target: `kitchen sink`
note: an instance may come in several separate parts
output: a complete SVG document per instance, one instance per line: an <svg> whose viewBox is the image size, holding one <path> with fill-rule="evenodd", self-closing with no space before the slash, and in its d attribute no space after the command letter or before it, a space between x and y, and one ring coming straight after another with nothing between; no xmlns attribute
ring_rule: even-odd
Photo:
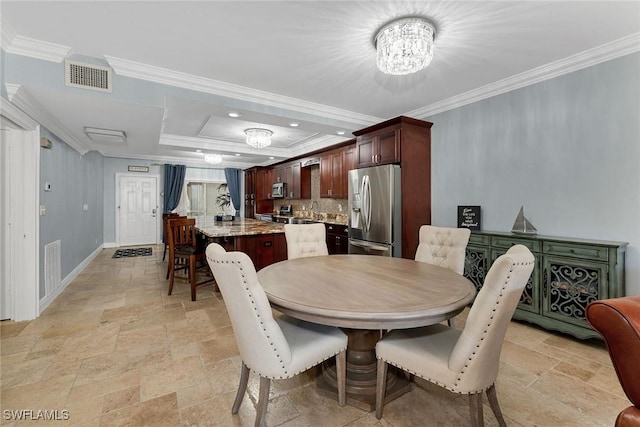
<svg viewBox="0 0 640 427"><path fill-rule="evenodd" d="M310 220L312 219L298 218L291 218L290 221L291 224L311 224L316 223L319 221Z"/></svg>

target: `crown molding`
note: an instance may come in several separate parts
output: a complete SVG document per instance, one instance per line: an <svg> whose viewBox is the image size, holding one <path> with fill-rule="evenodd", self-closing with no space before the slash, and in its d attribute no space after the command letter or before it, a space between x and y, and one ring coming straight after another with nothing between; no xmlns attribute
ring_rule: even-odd
<svg viewBox="0 0 640 427"><path fill-rule="evenodd" d="M58 63L63 61L71 52L71 47L43 41L18 35L14 35L9 45L5 49L6 52L10 53Z"/></svg>
<svg viewBox="0 0 640 427"><path fill-rule="evenodd" d="M11 45L16 35L12 28L3 17L0 17L0 26L1 24L0 33L0 46L3 50L7 51L7 50Z"/></svg>
<svg viewBox="0 0 640 427"><path fill-rule="evenodd" d="M72 135L70 131L57 119L53 116L27 92L27 90L20 85L5 83L10 101L35 120L43 127L54 134L64 142L82 155L90 151L89 147Z"/></svg>
<svg viewBox="0 0 640 427"><path fill-rule="evenodd" d="M192 137L169 134L162 134L159 139L159 144L163 145L179 147L185 149L194 149L211 150L221 153L236 153L267 157L269 156L285 158L297 157L316 150L334 145L349 139L342 137L330 135L321 135L307 140L303 143L294 148L284 147L268 147L260 149L255 149L245 144L217 139L198 137Z"/></svg>
<svg viewBox="0 0 640 427"><path fill-rule="evenodd" d="M140 160L173 164L179 163L184 164L188 167L198 168L202 168L207 165L206 169L223 169L226 167L230 167L244 169L249 168L256 165L253 163L235 162L227 164L224 162L217 164L215 166L205 162L204 160L200 161L191 159L181 159L175 156L140 155L132 155L124 153L118 154L103 154L103 157L108 158L115 158L131 160ZM155 165L159 167L163 165Z"/></svg>
<svg viewBox="0 0 640 427"><path fill-rule="evenodd" d="M26 130L35 130L38 128L39 124L28 115L9 101L5 99L0 97L0 114L4 117L10 120L17 125Z"/></svg>
<svg viewBox="0 0 640 427"><path fill-rule="evenodd" d="M236 153L263 156L287 157L292 150L270 146L259 150L242 143L210 138L185 136L170 134L162 134L159 139L159 145L164 145L178 147L191 150L196 149L215 151L220 154L225 153Z"/></svg>
<svg viewBox="0 0 640 427"><path fill-rule="evenodd" d="M130 77L162 84L226 97L270 106L323 117L355 124L361 126L367 126L378 123L384 119L294 98L211 79L192 75L160 67L153 66L110 56L103 56L118 75Z"/></svg>
<svg viewBox="0 0 640 427"><path fill-rule="evenodd" d="M636 33L614 41L570 56L510 77L426 106L406 113L404 115L417 118L426 118L436 114L476 102L511 91L550 79L633 53L640 51L640 33Z"/></svg>

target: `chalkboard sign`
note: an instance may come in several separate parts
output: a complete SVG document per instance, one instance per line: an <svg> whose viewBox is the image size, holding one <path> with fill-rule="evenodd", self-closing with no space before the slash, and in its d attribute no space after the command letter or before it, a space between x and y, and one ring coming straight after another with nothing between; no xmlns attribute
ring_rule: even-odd
<svg viewBox="0 0 640 427"><path fill-rule="evenodd" d="M481 218L481 206L458 206L458 228L467 228L471 230L480 230Z"/></svg>

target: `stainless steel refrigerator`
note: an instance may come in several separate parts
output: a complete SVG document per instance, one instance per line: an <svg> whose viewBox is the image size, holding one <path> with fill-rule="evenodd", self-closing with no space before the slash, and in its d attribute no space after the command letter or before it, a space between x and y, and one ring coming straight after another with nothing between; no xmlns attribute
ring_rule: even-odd
<svg viewBox="0 0 640 427"><path fill-rule="evenodd" d="M349 239L348 253L401 257L402 247L401 237L402 225L402 206L400 165L385 165L374 167L351 170L348 174Z"/></svg>

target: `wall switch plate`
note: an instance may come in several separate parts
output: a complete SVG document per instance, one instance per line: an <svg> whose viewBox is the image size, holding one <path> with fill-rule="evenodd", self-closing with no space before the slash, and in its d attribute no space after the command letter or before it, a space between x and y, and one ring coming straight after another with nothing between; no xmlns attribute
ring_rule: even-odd
<svg viewBox="0 0 640 427"><path fill-rule="evenodd" d="M44 216L46 213L46 206L44 205L40 205L39 209L40 213L40 216Z"/></svg>
<svg viewBox="0 0 640 427"><path fill-rule="evenodd" d="M83 206L83 210L86 211L90 210L89 209L89 208L88 204L84 204Z"/></svg>

